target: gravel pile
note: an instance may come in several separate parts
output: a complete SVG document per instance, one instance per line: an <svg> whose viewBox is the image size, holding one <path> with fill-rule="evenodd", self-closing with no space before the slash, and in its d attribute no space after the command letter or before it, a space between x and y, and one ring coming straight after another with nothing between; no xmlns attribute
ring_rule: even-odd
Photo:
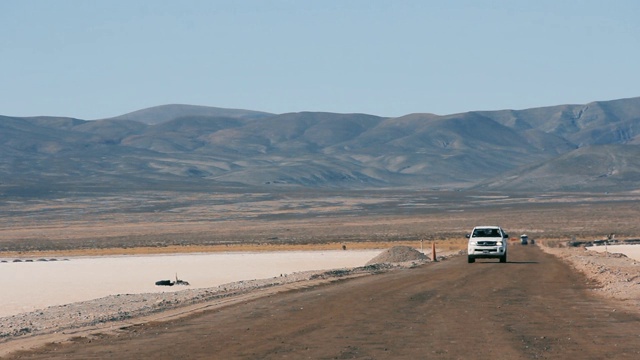
<svg viewBox="0 0 640 360"><path fill-rule="evenodd" d="M367 263L367 265L386 263L396 263L419 262L424 262L429 260L427 256L413 248L408 246L395 246L391 248L384 251L374 258Z"/></svg>

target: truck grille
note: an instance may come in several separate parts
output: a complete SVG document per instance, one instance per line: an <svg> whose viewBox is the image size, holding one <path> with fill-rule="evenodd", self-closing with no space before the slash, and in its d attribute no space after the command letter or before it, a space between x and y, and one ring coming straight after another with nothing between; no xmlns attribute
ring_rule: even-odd
<svg viewBox="0 0 640 360"><path fill-rule="evenodd" d="M496 246L496 241L478 241L477 244L479 246Z"/></svg>

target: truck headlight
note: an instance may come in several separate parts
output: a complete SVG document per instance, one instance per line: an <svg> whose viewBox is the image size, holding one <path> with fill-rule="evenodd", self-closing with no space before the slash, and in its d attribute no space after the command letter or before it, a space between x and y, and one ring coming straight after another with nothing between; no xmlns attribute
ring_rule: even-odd
<svg viewBox="0 0 640 360"><path fill-rule="evenodd" d="M502 241L497 241L496 244L498 246L502 246L503 242L502 244Z"/></svg>

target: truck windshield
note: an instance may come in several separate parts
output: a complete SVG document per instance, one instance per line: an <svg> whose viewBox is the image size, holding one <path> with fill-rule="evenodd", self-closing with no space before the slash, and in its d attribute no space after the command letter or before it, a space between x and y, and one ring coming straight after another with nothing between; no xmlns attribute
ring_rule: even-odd
<svg viewBox="0 0 640 360"><path fill-rule="evenodd" d="M475 237L501 237L501 236L498 229L475 229L472 236Z"/></svg>

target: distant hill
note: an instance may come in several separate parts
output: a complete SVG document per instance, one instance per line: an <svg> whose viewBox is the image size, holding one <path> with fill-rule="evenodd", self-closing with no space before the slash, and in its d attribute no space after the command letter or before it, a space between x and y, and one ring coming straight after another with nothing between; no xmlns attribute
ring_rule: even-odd
<svg viewBox="0 0 640 360"><path fill-rule="evenodd" d="M510 191L528 191L532 189L547 191L569 191L608 192L637 190L640 186L640 145L615 145L596 145L583 147L566 153L547 161L523 167L504 173L499 177L481 183L474 187L476 189Z"/></svg>
<svg viewBox="0 0 640 360"><path fill-rule="evenodd" d="M144 109L111 118L113 120L130 120L140 122L151 125L157 124L176 119L186 117L223 117L243 119L252 119L271 116L272 114L264 112L245 110L190 105L178 104L168 104Z"/></svg>
<svg viewBox="0 0 640 360"><path fill-rule="evenodd" d="M32 195L70 191L126 191L134 189L199 190L223 186L273 188L301 187L354 189L365 188L463 189L468 188L508 191L622 191L638 189L640 133L640 97L578 105L563 105L521 110L478 111L442 116L427 113L388 118L365 114L343 114L316 112L277 114L244 110L185 105L165 105L137 111L112 118L92 121L57 117L0 117L0 194Z"/></svg>

